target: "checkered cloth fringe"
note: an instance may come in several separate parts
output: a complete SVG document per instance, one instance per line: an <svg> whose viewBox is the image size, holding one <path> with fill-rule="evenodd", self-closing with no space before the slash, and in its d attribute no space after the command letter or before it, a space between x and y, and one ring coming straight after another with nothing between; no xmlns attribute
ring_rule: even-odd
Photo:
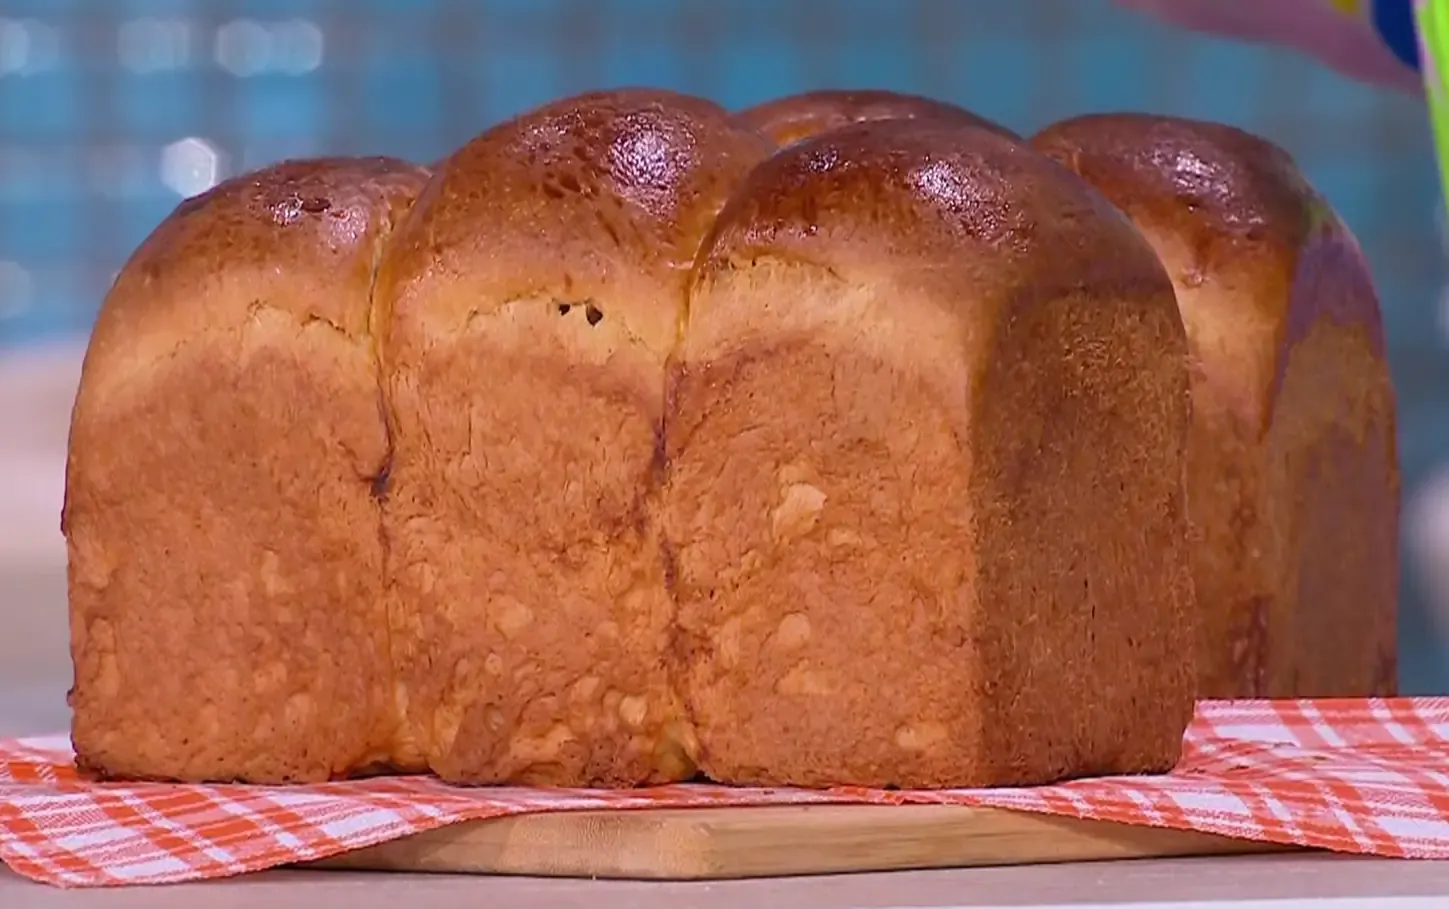
<svg viewBox="0 0 1449 909"><path fill-rule="evenodd" d="M0 742L0 859L23 876L61 886L152 884L220 877L321 858L458 822L545 811L818 803L954 803L1190 830L1261 841L1392 857L1449 859L1449 699L1203 702L1186 737L1181 765L1165 776L1096 779L1032 789L931 792L756 790L694 785L620 792L455 788L428 777L386 778L312 786L276 787L93 783L78 777L64 736Z"/></svg>

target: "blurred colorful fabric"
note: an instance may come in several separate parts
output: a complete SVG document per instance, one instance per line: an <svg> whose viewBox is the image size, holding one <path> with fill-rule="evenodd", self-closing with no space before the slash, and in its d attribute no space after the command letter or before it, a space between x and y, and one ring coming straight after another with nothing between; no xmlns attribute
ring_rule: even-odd
<svg viewBox="0 0 1449 909"><path fill-rule="evenodd" d="M1422 81L1417 74L1419 55L1411 0L1234 0L1119 0L1123 6L1156 15L1179 26L1239 39L1295 48L1353 77L1413 92L1422 90Z"/></svg>

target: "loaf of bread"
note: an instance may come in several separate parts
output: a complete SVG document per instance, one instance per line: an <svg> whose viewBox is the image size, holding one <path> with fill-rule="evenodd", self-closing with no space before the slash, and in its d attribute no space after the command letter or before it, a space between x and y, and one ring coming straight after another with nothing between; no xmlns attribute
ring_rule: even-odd
<svg viewBox="0 0 1449 909"><path fill-rule="evenodd" d="M1020 138L1005 127L953 104L922 96L879 90L819 90L775 99L741 111L734 116L737 123L764 134L778 145L787 145L818 134L853 124L884 120L913 119L925 118L963 126L976 126L1012 139Z"/></svg>
<svg viewBox="0 0 1449 909"><path fill-rule="evenodd" d="M368 323L373 268L383 242L425 182L425 171L385 158L284 164L227 182L181 205L132 256L104 302L87 351L72 420L62 525L68 541L75 749L81 766L105 775L186 780L318 781L389 762L395 729L388 661L379 489L389 450Z"/></svg>
<svg viewBox="0 0 1449 909"><path fill-rule="evenodd" d="M713 103L665 92L633 90L567 98L490 129L448 158L383 258L377 293L383 376L394 446L384 516L391 561L392 634L411 763L424 763L447 780L475 783L630 785L690 778L695 772L697 745L675 683L674 617L658 530L657 490L663 468L664 365L680 329L692 259L731 190L771 147Z"/></svg>
<svg viewBox="0 0 1449 909"><path fill-rule="evenodd" d="M1391 690L1397 473L1392 401L1373 291L1353 238L1277 148L1228 128L1152 117L1090 117L1055 125L1029 142L955 107L886 93L814 93L734 115L703 99L634 88L563 99L493 127L428 170L381 158L291 162L233 180L181 205L124 267L96 323L73 416L64 525L69 544L76 748L81 766L110 777L305 782L378 771L431 771L454 783L631 786L704 777L728 784L953 787L1043 783L1085 775L1163 771L1175 762L1195 695L1380 693Z"/></svg>
<svg viewBox="0 0 1449 909"><path fill-rule="evenodd" d="M1388 696L1396 687L1397 540L1400 484L1395 443L1395 400L1385 356L1379 308L1366 263L1350 232L1279 147L1228 126L1146 115L1099 115L1073 119L1049 127L1032 140L1035 147L1085 178L1132 218L1172 274L1192 350L1194 415L1189 455L1189 504L1194 526L1194 575L1200 610L1197 661L1203 698Z"/></svg>

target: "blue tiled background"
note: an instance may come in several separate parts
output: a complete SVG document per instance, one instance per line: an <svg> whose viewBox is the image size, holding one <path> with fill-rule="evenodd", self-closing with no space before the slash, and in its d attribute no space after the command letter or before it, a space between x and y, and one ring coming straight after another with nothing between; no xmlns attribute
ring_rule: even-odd
<svg viewBox="0 0 1449 909"><path fill-rule="evenodd" d="M1223 120L1263 134L1287 146L1361 237L1382 288L1401 403L1406 489L1411 492L1449 452L1449 373L1438 303L1443 274L1438 188L1421 103L1353 83L1289 53L1188 35L1091 0L291 0L0 0L0 356L5 349L86 331L105 288L127 253L184 195L243 168L287 156L364 150L431 161L494 120L560 94L608 85L653 84L700 93L734 106L817 86L872 86L931 94L961 103L1022 131L1089 109L1139 109ZM1411 691L1449 690L1444 651L1433 645L1412 575L1406 581L1404 682Z"/></svg>

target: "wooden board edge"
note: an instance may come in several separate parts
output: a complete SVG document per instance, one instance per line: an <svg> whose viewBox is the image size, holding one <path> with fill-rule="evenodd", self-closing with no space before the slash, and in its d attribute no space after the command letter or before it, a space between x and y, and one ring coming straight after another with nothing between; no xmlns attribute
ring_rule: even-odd
<svg viewBox="0 0 1449 909"><path fill-rule="evenodd" d="M1196 832L997 809L944 805L798 805L564 812L512 816L457 824L308 864L309 868L660 880L710 880L1172 857L1209 856L1295 851L1301 848Z"/></svg>

